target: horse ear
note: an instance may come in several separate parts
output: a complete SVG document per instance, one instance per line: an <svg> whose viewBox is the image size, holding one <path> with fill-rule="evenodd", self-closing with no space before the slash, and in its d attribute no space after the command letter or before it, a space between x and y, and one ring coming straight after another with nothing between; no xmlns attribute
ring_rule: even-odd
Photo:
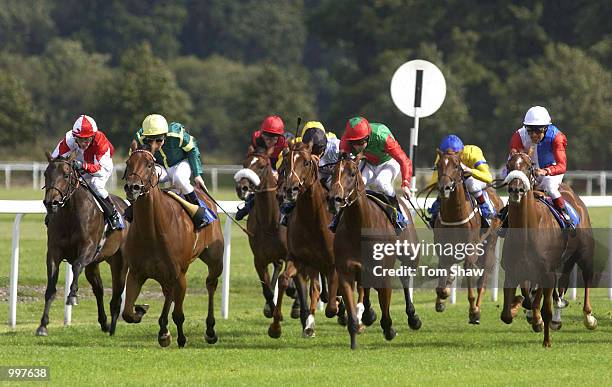
<svg viewBox="0 0 612 387"><path fill-rule="evenodd" d="M76 157L76 152L72 152L68 158L67 161L71 161L70 162L74 160Z"/></svg>
<svg viewBox="0 0 612 387"><path fill-rule="evenodd" d="M313 145L313 141L312 140L306 143L307 147L307 150L310 152L312 152Z"/></svg>
<svg viewBox="0 0 612 387"><path fill-rule="evenodd" d="M531 158L533 158L534 155L536 150L536 146L537 145L533 144L532 145L530 148L528 152L528 156Z"/></svg>
<svg viewBox="0 0 612 387"><path fill-rule="evenodd" d="M275 150L275 147L272 147L268 148L266 152L266 156L269 158L271 158Z"/></svg>
<svg viewBox="0 0 612 387"><path fill-rule="evenodd" d="M130 151L133 152L138 149L138 145L136 141L134 140L133 139L130 145Z"/></svg>
<svg viewBox="0 0 612 387"><path fill-rule="evenodd" d="M355 160L354 160L356 164L359 164L363 156L363 153L362 152L360 153L356 156Z"/></svg>
<svg viewBox="0 0 612 387"><path fill-rule="evenodd" d="M339 158L339 160L346 160L348 157L348 153L346 152L341 152Z"/></svg>
<svg viewBox="0 0 612 387"><path fill-rule="evenodd" d="M53 159L50 152L49 151L45 151L45 155L49 163L50 162L53 160Z"/></svg>
<svg viewBox="0 0 612 387"><path fill-rule="evenodd" d="M255 149L253 145L251 144L249 144L247 151L247 155L253 154L255 151Z"/></svg>
<svg viewBox="0 0 612 387"><path fill-rule="evenodd" d="M436 152L439 157L440 157L444 154L443 153L440 149L436 148Z"/></svg>
<svg viewBox="0 0 612 387"><path fill-rule="evenodd" d="M513 147L510 151L510 156L512 156L518 153L519 152L515 149Z"/></svg>

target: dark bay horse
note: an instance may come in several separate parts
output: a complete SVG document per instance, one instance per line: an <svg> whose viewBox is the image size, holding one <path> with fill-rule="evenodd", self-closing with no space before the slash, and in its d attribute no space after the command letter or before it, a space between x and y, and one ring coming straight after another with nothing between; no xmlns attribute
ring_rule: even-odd
<svg viewBox="0 0 612 387"><path fill-rule="evenodd" d="M60 157L53 159L47 151L46 155L49 163L45 171L45 197L43 202L48 211L47 246L47 286L45 294L45 305L40 325L35 334L39 336L48 336L47 325L49 321L49 311L55 295L61 261L65 260L72 265L73 277L67 304L76 306L79 274L85 269L86 278L91 285L97 302L98 318L102 331L114 334L121 307L121 298L124 288L127 269L127 262L123 253L122 246L128 231L128 224L125 229L105 233L105 222L103 212L99 209L91 192L81 183L80 178L72 166L76 153L66 158ZM112 276L112 296L110 304L111 318L111 325L108 327L103 301L103 285L99 269L99 263L106 260L110 264ZM111 194L115 206L123 213L127 205L119 198Z"/></svg>
<svg viewBox="0 0 612 387"><path fill-rule="evenodd" d="M254 263L262 288L264 297L266 301L263 311L265 317L271 318L274 307L274 291L281 268L287 254L286 239L286 229L279 226L280 211L276 197L277 181L273 174L269 154L258 152L250 146L242 169L235 174L236 184L236 191L240 200L245 200L251 195L255 195L256 204L250 213L247 223L247 229L252 233L249 237L249 244L254 256ZM271 279L268 269L269 264L273 264L273 273ZM273 146L270 151L274 150Z"/></svg>
<svg viewBox="0 0 612 387"><path fill-rule="evenodd" d="M339 289L345 300L348 316L347 328L350 335L351 349L356 349L356 335L358 331L358 319L356 305L353 294L354 283L362 284L362 271L368 265L363 261L362 250L362 231L367 230L373 230L378 234L382 235L389 244L404 239L416 247L418 239L410 212L404 207L404 214L408 221L408 227L397 237L394 227L387 217L385 211L366 196L365 186L359 168L360 156L353 160L346 154L342 154L333 172L332 184L329 194L329 209L334 213L342 212L338 225L333 246L336 268L339 278ZM389 309L391 301L392 289L387 279L377 289L382 316L380 322L385 338L390 341L396 336L396 332L393 328ZM402 281L409 327L415 330L419 329L422 323L414 308L409 291L408 277L403 276ZM384 268L393 268L396 256L387 255L381 262ZM414 269L418 266L419 255L405 260L402 264Z"/></svg>
<svg viewBox="0 0 612 387"><path fill-rule="evenodd" d="M186 273L190 264L198 257L207 264L209 271L206 283L208 294L208 312L206 320L206 341L211 344L216 343L218 339L214 329L214 295L223 267L223 236L219 220L215 221L197 232L191 219L179 202L159 189L154 157L151 152L145 149L137 149L133 143L131 155L127 161L125 190L128 198L133 202L133 221L126 240L125 249L129 265L129 272L127 277L126 300L123 315L124 320L129 323L139 323L142 317L142 311L138 309L134 310L134 303L145 281L149 278L156 280L161 285L165 300L159 321L160 329L157 342L163 347L169 346L172 338L167 327L170 305L174 303L172 318L177 327L177 342L179 347L184 347L186 340L183 330L184 317L183 305L186 289ZM201 199L205 201L209 208L216 213L216 207L209 198L198 192Z"/></svg>
<svg viewBox="0 0 612 387"><path fill-rule="evenodd" d="M468 290L469 312L469 324L480 324L480 306L489 275L493 270L495 263L495 249L498 237L496 232L486 231L481 237L481 217L478 212L478 207L470 197L465 184L461 164L460 155L454 152L444 153L438 150L438 161L436 165L438 173L438 188L441 207L433 230L435 243L440 245L469 243L475 246L480 243L484 243L484 254L479 255L476 251L463 259L464 269L484 269L483 274L476 281L477 297L474 296L473 282L474 278L466 276ZM450 286L455 278L448 274L440 278L436 290L437 296L435 305L436 311L441 312L445 309L445 300L450 294ZM446 255L442 253L447 250L440 250L438 269L444 269L446 273L450 273L450 266L460 262L454 255ZM492 188L487 188L487 192L497 212L503 207L503 202ZM501 221L495 217L488 230L499 228Z"/></svg>
<svg viewBox="0 0 612 387"><path fill-rule="evenodd" d="M282 184L285 189L285 200L295 202L295 207L289 219L287 230L287 245L288 249L287 264L279 279L278 299L273 315L274 319L268 330L269 337L276 338L281 336L282 304L283 294L289 283L290 279L294 279L300 303L300 317L305 338L314 336L314 316L319 297L318 275L325 276L329 285L329 300L325 312L328 319L338 315L339 307L336 297L338 281L334 263L333 244L333 235L327 226L332 219L325 207L326 193L318 178L318 157L311 154L312 143L305 144L300 142L292 145L284 155L283 165L285 180ZM311 303L308 309L306 287L308 277L311 281L310 292Z"/></svg>
<svg viewBox="0 0 612 387"><path fill-rule="evenodd" d="M544 329L543 347L551 347L551 342L549 329L552 318L553 292L557 283L557 273L562 272L560 282L565 288L568 274L576 263L582 271L585 290L583 310L585 327L593 330L598 323L592 312L589 295L593 277L593 265L594 243L588 212L583 202L566 185L561 185L560 190L566 201L572 204L580 216L581 220L575 233L567 233L562 230L546 205L536 199L536 194L543 195L533 191L536 183L532 158L526 153L513 153L507 164L508 174L504 182L508 184L509 202L508 218L509 224L501 262L506 274L504 286L504 306L500 319L510 325L522 301L522 296L515 297L516 285L525 280L538 287L532 305L532 328L538 332ZM543 305L540 312L540 302L543 298Z"/></svg>

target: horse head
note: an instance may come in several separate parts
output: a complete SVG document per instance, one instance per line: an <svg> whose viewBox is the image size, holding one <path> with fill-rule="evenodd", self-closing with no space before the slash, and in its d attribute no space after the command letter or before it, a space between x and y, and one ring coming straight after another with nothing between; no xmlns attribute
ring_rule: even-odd
<svg viewBox="0 0 612 387"><path fill-rule="evenodd" d="M525 153L513 151L511 154L506 166L508 173L503 182L508 185L509 201L516 203L519 203L526 193L532 189L535 183L533 162L531 156Z"/></svg>
<svg viewBox="0 0 612 387"><path fill-rule="evenodd" d="M333 172L328 204L330 212L335 214L343 208L349 206L356 201L360 192L364 191L365 187L359 169L359 165L361 158L361 154L353 160L348 153L342 153L339 160L336 165Z"/></svg>
<svg viewBox="0 0 612 387"><path fill-rule="evenodd" d="M49 152L45 152L49 163L44 173L45 181L45 195L43 203L49 212L56 213L60 207L63 207L78 186L78 177L77 173L72 166L72 162L75 158L77 154L73 153L68 157L64 158L60 156L54 159L51 156Z"/></svg>
<svg viewBox="0 0 612 387"><path fill-rule="evenodd" d="M239 170L234 176L236 192L240 200L246 200L252 195L258 192L269 189L269 182L274 179L270 157L275 148L266 149L260 147L256 148L250 145L245 159L243 163L243 169Z"/></svg>
<svg viewBox="0 0 612 387"><path fill-rule="evenodd" d="M289 202L295 202L300 194L308 189L318 181L318 167L319 157L312 154L312 142L306 143L298 142L291 145L288 150L284 155L283 164L282 168L284 172L284 179L283 184L284 186L285 200Z"/></svg>
<svg viewBox="0 0 612 387"><path fill-rule="evenodd" d="M133 141L131 148L131 153L126 163L126 170L123 178L127 181L123 188L129 201L135 201L139 196L147 194L149 190L157 185L159 179L155 167L155 158L152 152L145 147L138 148Z"/></svg>
<svg viewBox="0 0 612 387"><path fill-rule="evenodd" d="M460 153L450 151L444 152L437 150L438 156L438 160L436 164L436 168L438 173L438 190L441 197L448 199L451 193L455 191L458 185L462 184L463 174L461 164Z"/></svg>

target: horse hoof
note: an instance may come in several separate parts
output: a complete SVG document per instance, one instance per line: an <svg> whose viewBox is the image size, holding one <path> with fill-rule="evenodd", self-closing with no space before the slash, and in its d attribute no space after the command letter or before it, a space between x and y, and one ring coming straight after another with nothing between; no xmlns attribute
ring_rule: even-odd
<svg viewBox="0 0 612 387"><path fill-rule="evenodd" d="M532 328L534 332L539 333L543 331L544 325L543 321L539 321L541 322L532 325Z"/></svg>
<svg viewBox="0 0 612 387"><path fill-rule="evenodd" d="M66 301L66 305L71 306L77 306L78 304L77 296L68 296Z"/></svg>
<svg viewBox="0 0 612 387"><path fill-rule="evenodd" d="M268 333L269 337L272 338L277 339L281 337L281 327L275 328L271 325L269 326Z"/></svg>
<svg viewBox="0 0 612 387"><path fill-rule="evenodd" d="M104 324L100 324L102 332L106 332L105 333L109 332L109 327L105 322Z"/></svg>
<svg viewBox="0 0 612 387"><path fill-rule="evenodd" d="M267 318L272 318L273 316L273 314L271 306L267 303L264 305L263 312L264 316Z"/></svg>
<svg viewBox="0 0 612 387"><path fill-rule="evenodd" d="M303 331L302 337L305 338L314 338L315 336L315 332L314 328L305 328Z"/></svg>
<svg viewBox="0 0 612 387"><path fill-rule="evenodd" d="M550 340L544 340L543 343L543 347L545 348L549 348L553 345L552 344Z"/></svg>
<svg viewBox="0 0 612 387"><path fill-rule="evenodd" d="M36 331L36 336L43 337L47 337L48 335L48 331L46 327L40 326Z"/></svg>
<svg viewBox="0 0 612 387"><path fill-rule="evenodd" d="M177 338L177 343L179 348L184 348L187 340L186 339L185 337L182 338L180 337Z"/></svg>
<svg viewBox="0 0 612 387"><path fill-rule="evenodd" d="M288 287L285 292L285 294L289 297L293 299L296 299L296 288L294 287Z"/></svg>
<svg viewBox="0 0 612 387"><path fill-rule="evenodd" d="M171 341L171 335L168 331L168 333L159 335L158 338L158 342L161 347L166 347L170 345Z"/></svg>
<svg viewBox="0 0 612 387"><path fill-rule="evenodd" d="M367 326L370 326L376 321L377 317L376 313L373 308L370 307L368 310L364 311L362 318L362 322Z"/></svg>
<svg viewBox="0 0 612 387"><path fill-rule="evenodd" d="M568 306L569 305L569 301L563 298L559 298L556 303L556 308L558 309L562 309Z"/></svg>
<svg viewBox="0 0 612 387"><path fill-rule="evenodd" d="M384 331L384 335L386 340L389 341L393 340L396 337L397 333L391 326L387 331Z"/></svg>
<svg viewBox="0 0 612 387"><path fill-rule="evenodd" d="M217 343L218 339L218 337L216 334L212 336L205 335L205 341L209 344L211 345Z"/></svg>
<svg viewBox="0 0 612 387"><path fill-rule="evenodd" d="M342 326L346 326L347 324L347 318L346 314L339 314L337 317L338 324Z"/></svg>
<svg viewBox="0 0 612 387"><path fill-rule="evenodd" d="M143 304L141 305L135 305L134 309L136 314L140 316L138 317L141 317L146 314L149 308L149 305L147 304Z"/></svg>
<svg viewBox="0 0 612 387"><path fill-rule="evenodd" d="M436 303L435 306L435 310L440 313L444 311L445 309L445 303Z"/></svg>
<svg viewBox="0 0 612 387"><path fill-rule="evenodd" d="M419 316L415 314L413 318L408 317L408 324L410 329L414 330L418 330L420 329L422 325L422 321L420 320Z"/></svg>
<svg viewBox="0 0 612 387"><path fill-rule="evenodd" d="M526 319L529 324L532 324L533 322L533 312L530 310L529 309L526 313Z"/></svg>
<svg viewBox="0 0 612 387"><path fill-rule="evenodd" d="M480 323L480 311L475 311L477 312L470 312L469 315L469 322L470 324L479 325Z"/></svg>
<svg viewBox="0 0 612 387"><path fill-rule="evenodd" d="M559 331L562 327L562 322L560 321L551 321L550 324L550 329L554 331Z"/></svg>
<svg viewBox="0 0 612 387"><path fill-rule="evenodd" d="M299 307L297 308L292 308L291 313L290 315L292 319L298 319L300 316L300 309Z"/></svg>
<svg viewBox="0 0 612 387"><path fill-rule="evenodd" d="M358 326L357 332L355 332L359 335L363 333L364 331L365 333L366 326L362 323L361 322Z"/></svg>
<svg viewBox="0 0 612 387"><path fill-rule="evenodd" d="M592 330L596 329L598 321L597 320L592 314L591 314L584 316L584 324L587 329Z"/></svg>

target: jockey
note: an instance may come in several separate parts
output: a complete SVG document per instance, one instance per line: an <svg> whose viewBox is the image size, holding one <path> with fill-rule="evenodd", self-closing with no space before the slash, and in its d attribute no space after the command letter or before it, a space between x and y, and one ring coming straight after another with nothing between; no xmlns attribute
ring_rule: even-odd
<svg viewBox="0 0 612 387"><path fill-rule="evenodd" d="M387 201L397 212L397 218L396 231L401 231L406 227L407 223L401 212L394 188L393 183L401 171L402 182L401 187L404 195L410 196L410 182L412 175L412 163L393 136L389 128L381 123L369 123L364 117L353 117L347 123L340 144L340 152L345 153L351 152L355 155L364 153L364 158L361 170L362 177L365 185L374 191L384 194ZM330 225L330 230L335 231L340 214L337 214Z"/></svg>
<svg viewBox="0 0 612 387"><path fill-rule="evenodd" d="M90 116L81 115L75 122L71 131L67 132L65 136L58 144L52 153L52 157L56 158L60 156L65 157L76 150L76 158L73 162L74 168L81 173L83 178L89 186L92 193L100 204L111 229L119 230L124 228L123 219L115 207L105 186L113 171L112 157L114 153L114 147L103 133L98 130L96 122Z"/></svg>
<svg viewBox="0 0 612 387"><path fill-rule="evenodd" d="M327 169L321 169L323 166L336 163L339 158L339 147L340 141L333 132L326 132L324 126L319 121L309 121L304 126L301 135L292 141L297 142L312 143L312 154L319 157L319 179L324 187L328 188L329 182L331 178L331 170ZM282 202L280 209L281 213L280 224L286 226L288 221L287 216L295 207L295 203ZM282 163L283 156L281 152L276 166L279 168Z"/></svg>
<svg viewBox="0 0 612 387"><path fill-rule="evenodd" d="M464 145L461 139L455 135L447 135L441 141L438 149L443 153L451 152L459 154L464 176L469 175L464 181L468 191L476 200L479 206L482 217L488 220L495 216L496 211L485 189L487 184L492 182L493 178L485 158L481 149L475 145ZM432 206L428 211L431 213L430 226L433 228L440 209L440 197L438 196ZM437 184L438 178L438 171L434 170L429 186ZM434 165L438 162L439 156L437 156Z"/></svg>
<svg viewBox="0 0 612 387"><path fill-rule="evenodd" d="M203 191L207 191L202 175L202 166L199 149L195 138L191 136L183 125L177 122L173 122L169 125L164 117L158 114L151 114L145 118L140 129L136 132L135 139L138 144L148 149L154 154L156 162L155 167L159 177L159 184L168 182L182 194L189 203L205 208L203 212L199 210L193 218L196 229L201 229L215 220L210 211L206 211L206 204L198 199L195 189L190 180L193 176L195 184L199 185Z"/></svg>
<svg viewBox="0 0 612 387"><path fill-rule="evenodd" d="M251 145L255 148L262 148L267 150L273 147L274 150L270 158L270 161L274 172L276 173L276 166L281 152L288 146L287 141L284 135L284 130L285 126L283 121L279 116L275 115L266 117L261 124L260 129L252 134ZM245 202L244 206L238 210L235 216L236 220L242 220L250 211L254 205L255 196L251 195Z"/></svg>
<svg viewBox="0 0 612 387"><path fill-rule="evenodd" d="M513 134L510 145L510 152L528 152L531 146L537 146L532 159L536 167L534 173L537 181L538 187L550 195L556 208L562 215L568 224L572 224L566 208L564 199L559 191L559 187L566 171L567 161L566 155L567 137L551 122L551 118L546 108L539 106L533 106L527 112L523 122L524 126L520 128Z"/></svg>

